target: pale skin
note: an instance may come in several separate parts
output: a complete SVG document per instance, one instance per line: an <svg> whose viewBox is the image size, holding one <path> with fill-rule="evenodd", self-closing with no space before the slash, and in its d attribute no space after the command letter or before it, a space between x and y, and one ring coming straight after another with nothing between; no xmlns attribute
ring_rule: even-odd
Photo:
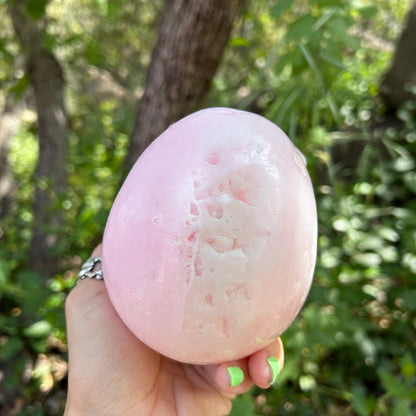
<svg viewBox="0 0 416 416"><path fill-rule="evenodd" d="M122 322L111 304L103 281L87 279L78 284L67 297L66 306L69 360L68 393L65 416L113 416L118 415L131 416L216 416L227 415L231 409L231 400L235 395L246 392L255 384L261 388L268 388L273 378L273 372L267 360L272 357L277 358L281 372L284 360L284 353L281 340L277 339L266 347L243 359L214 365L194 365L177 362L163 356L148 347L137 339ZM241 384L232 387L228 367L239 367L244 373L244 379ZM93 256L102 255L100 246L93 251Z"/></svg>

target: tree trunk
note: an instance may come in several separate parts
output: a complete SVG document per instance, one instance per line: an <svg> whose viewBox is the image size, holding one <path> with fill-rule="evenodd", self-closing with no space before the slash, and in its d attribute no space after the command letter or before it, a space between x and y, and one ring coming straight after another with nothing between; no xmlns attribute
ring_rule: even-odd
<svg viewBox="0 0 416 416"><path fill-rule="evenodd" d="M30 245L29 260L28 267L46 276L57 270L57 262L52 250L57 240L56 230L62 220L58 211L53 209L59 195L65 192L67 180L66 170L68 138L67 120L64 105L64 82L62 70L57 60L44 46L44 40L45 32L43 19L35 20L26 13L27 0L19 0L9 5L9 10L15 31L20 42L28 77L34 92L38 118L39 157L35 173L36 184L33 210L34 216L33 232Z"/></svg>
<svg viewBox="0 0 416 416"><path fill-rule="evenodd" d="M15 103L14 95L10 94L7 97L3 113L0 118L0 219L5 218L10 213L13 201L13 196L16 186L8 160L11 139L18 131L20 125L20 121L19 117L21 110Z"/></svg>
<svg viewBox="0 0 416 416"><path fill-rule="evenodd" d="M164 130L172 123L201 106L209 91L212 79L220 62L229 38L234 20L241 8L245 0L167 0L150 66L148 70L145 90L136 119L128 153L125 160L125 167L129 169L147 146Z"/></svg>
<svg viewBox="0 0 416 416"><path fill-rule="evenodd" d="M416 1L408 14L406 25L397 44L392 64L381 83L381 95L389 110L395 111L407 102L416 100Z"/></svg>

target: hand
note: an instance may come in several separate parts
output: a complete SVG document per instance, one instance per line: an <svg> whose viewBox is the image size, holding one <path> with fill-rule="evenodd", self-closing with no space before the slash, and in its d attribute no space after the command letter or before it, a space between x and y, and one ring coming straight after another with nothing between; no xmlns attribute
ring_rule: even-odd
<svg viewBox="0 0 416 416"><path fill-rule="evenodd" d="M231 408L231 399L237 394L246 392L255 384L261 388L267 388L283 366L284 356L282 342L278 339L268 346L246 358L217 365L200 366L180 363L165 357L152 350L136 338L123 323L112 306L103 282L92 279L86 279L76 286L67 297L66 308L69 357L68 395L65 416L96 415L107 416L162 416L179 415L183 416L208 415L212 416L227 415ZM93 256L100 256L101 246L93 251ZM280 366L267 363L270 357ZM241 382L242 373L239 369L244 373L244 378Z"/></svg>

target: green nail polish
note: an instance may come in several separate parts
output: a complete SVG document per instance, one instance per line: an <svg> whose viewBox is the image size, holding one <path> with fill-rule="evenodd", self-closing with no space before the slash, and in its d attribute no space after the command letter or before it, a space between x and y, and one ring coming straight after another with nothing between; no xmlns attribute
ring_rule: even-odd
<svg viewBox="0 0 416 416"><path fill-rule="evenodd" d="M228 367L227 369L230 376L231 383L231 387L235 387L241 384L244 380L244 373L241 368L235 366L233 367Z"/></svg>
<svg viewBox="0 0 416 416"><path fill-rule="evenodd" d="M280 366L278 361L277 358L273 357L270 357L267 361L270 367L272 374L272 379L270 384L274 384L276 381Z"/></svg>

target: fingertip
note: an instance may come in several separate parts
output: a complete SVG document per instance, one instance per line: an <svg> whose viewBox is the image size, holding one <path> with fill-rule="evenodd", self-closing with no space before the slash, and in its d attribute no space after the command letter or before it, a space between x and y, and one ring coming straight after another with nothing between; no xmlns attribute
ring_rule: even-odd
<svg viewBox="0 0 416 416"><path fill-rule="evenodd" d="M280 369L280 365L279 362L276 357L272 356L266 360L269 366L270 374L270 385L271 385L275 384Z"/></svg>
<svg viewBox="0 0 416 416"><path fill-rule="evenodd" d="M268 346L258 351L250 356L249 359L248 365L250 376L255 384L262 389L266 389L277 382L279 374L283 367L284 361L283 345L279 337Z"/></svg>
<svg viewBox="0 0 416 416"><path fill-rule="evenodd" d="M229 376L229 381L231 388L237 387L237 386L241 385L244 381L245 376L243 370L238 366L228 366L227 369Z"/></svg>
<svg viewBox="0 0 416 416"><path fill-rule="evenodd" d="M253 383L249 374L248 369L248 364L246 359L235 361L233 362L223 363L218 366L216 372L216 381L218 385L222 390L226 392L239 394L243 393L247 391L252 387Z"/></svg>

